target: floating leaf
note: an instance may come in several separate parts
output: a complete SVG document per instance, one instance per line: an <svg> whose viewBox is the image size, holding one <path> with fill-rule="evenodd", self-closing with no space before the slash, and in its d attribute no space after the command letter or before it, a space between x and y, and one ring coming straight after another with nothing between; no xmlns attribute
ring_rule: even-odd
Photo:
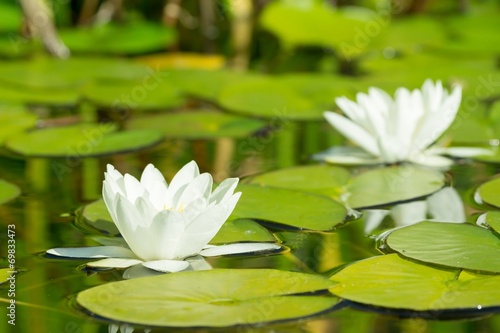
<svg viewBox="0 0 500 333"><path fill-rule="evenodd" d="M315 106L313 102L305 97L300 95L286 84L275 78L263 76L245 80L235 81L225 87L221 90L217 100L220 105L231 111L246 115L256 116L270 119L287 120L315 120L322 119L323 110Z"/></svg>
<svg viewBox="0 0 500 333"><path fill-rule="evenodd" d="M247 219L239 219L235 220L228 220L222 227L214 238L210 242L210 244L223 244L243 242L275 242L276 240L272 234L266 229L257 223ZM100 233L117 236L119 232L110 216L104 201L100 199L82 207L76 211L76 223L79 228L92 233Z"/></svg>
<svg viewBox="0 0 500 333"><path fill-rule="evenodd" d="M390 233L386 240L387 245L392 249L407 257L430 263L465 269L500 273L500 240L497 235L486 229L469 224L462 224L439 222L428 222L424 221L419 223L395 230Z"/></svg>
<svg viewBox="0 0 500 333"><path fill-rule="evenodd" d="M292 295L328 289L333 283L321 276L268 269L218 269L214 270L184 272L109 283L80 292L77 296L77 302L87 310L102 317L118 321L145 325L179 327L224 327L237 325L254 324L279 320L289 320L312 315L332 308L339 301L333 296L294 296Z"/></svg>
<svg viewBox="0 0 500 333"><path fill-rule="evenodd" d="M445 179L443 174L439 172L427 169L420 168L408 165L408 166L386 167L368 171L352 178L351 182L346 189L346 195L348 204L354 208L366 208L387 205L406 201L429 195L443 187Z"/></svg>
<svg viewBox="0 0 500 333"><path fill-rule="evenodd" d="M37 121L37 117L33 114L29 112L24 108L20 106L10 105L0 105L0 146L9 137L13 135L35 126Z"/></svg>
<svg viewBox="0 0 500 333"><path fill-rule="evenodd" d="M163 138L162 134L157 131L136 130L132 131L113 132L115 126L108 124L86 124L55 128L51 128L33 131L28 133L17 135L7 140L6 147L15 152L27 156L52 157L85 157L128 152L145 148L152 146L160 142Z"/></svg>
<svg viewBox="0 0 500 333"><path fill-rule="evenodd" d="M255 119L251 119L243 117L216 112L209 110L201 110L197 111L157 115L145 117L137 117L130 120L127 126L131 129L153 129L162 130L167 138L198 139L209 139L225 137L236 138L243 138L248 136L257 131L265 126L265 122Z"/></svg>
<svg viewBox="0 0 500 333"><path fill-rule="evenodd" d="M445 270L415 263L401 258L396 254L387 255L374 257L351 264L332 276L330 280L339 283L330 289L333 294L352 301L374 306L422 311L465 310L476 310L479 316L482 309L500 306L500 275L481 275L459 270ZM435 315L444 314L438 311Z"/></svg>
<svg viewBox="0 0 500 333"><path fill-rule="evenodd" d="M350 7L346 9L336 10L332 7L325 4L313 3L304 5L300 2L292 2L276 1L266 6L260 18L260 22L264 28L274 33L287 45L292 46L315 45L329 47L333 47L340 46L342 53L345 58L350 58L357 55L362 52L364 47L360 47L356 37L365 26L369 20L373 20L374 13L372 11L358 7Z"/></svg>
<svg viewBox="0 0 500 333"><path fill-rule="evenodd" d="M478 188L478 192L481 199L488 204L495 206L500 208L500 178L496 178L483 184Z"/></svg>
<svg viewBox="0 0 500 333"><path fill-rule="evenodd" d="M139 80L124 80L108 79L94 80L83 88L83 95L92 102L98 106L110 108L114 110L129 109L136 110L134 109L144 110L148 109L161 110L180 106L184 103L184 99L181 95L180 91L165 77L160 75L161 72L151 72L151 74Z"/></svg>
<svg viewBox="0 0 500 333"><path fill-rule="evenodd" d="M340 167L323 164L312 165L287 168L265 173L255 176L250 179L251 183L263 186L270 186L305 191L332 197L338 197L342 187L347 183L350 177L350 173L347 169Z"/></svg>
<svg viewBox="0 0 500 333"><path fill-rule="evenodd" d="M142 22L130 22L126 24L111 24L99 25L86 28L70 29L62 29L59 34L71 51L82 53L113 54L140 54L155 51L163 50L175 42L176 38L175 30L158 24Z"/></svg>
<svg viewBox="0 0 500 333"><path fill-rule="evenodd" d="M2 204L7 202L19 196L20 192L21 192L19 188L17 186L2 179L0 179L0 204Z"/></svg>
<svg viewBox="0 0 500 333"><path fill-rule="evenodd" d="M500 234L500 212L498 211L491 211L484 214L484 221L488 227L492 228L493 230L499 234Z"/></svg>
<svg viewBox="0 0 500 333"><path fill-rule="evenodd" d="M347 215L347 209L337 202L327 197L310 193L295 190L246 184L241 184L236 188L243 193L235 209L232 214L233 217L244 218L249 218L278 224L282 226L310 230L316 230L325 231L334 229L338 225L343 223Z"/></svg>

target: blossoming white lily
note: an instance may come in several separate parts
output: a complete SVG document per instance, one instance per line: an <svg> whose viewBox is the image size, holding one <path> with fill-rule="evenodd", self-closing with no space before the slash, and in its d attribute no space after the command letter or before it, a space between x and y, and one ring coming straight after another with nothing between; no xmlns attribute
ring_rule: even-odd
<svg viewBox="0 0 500 333"><path fill-rule="evenodd" d="M328 111L324 113L326 120L339 132L361 148L347 147L335 147L324 152L314 155L314 159L340 164L366 164L393 163L406 161L418 164L437 167L446 167L452 164L451 160L439 155L446 154L461 157L468 157L492 153L489 149L458 147L448 149L441 147L430 147L452 123L459 109L461 98L461 86L455 86L450 94L443 87L441 81L433 82L428 78L420 89L410 91L405 88L398 88L393 98L382 90L374 87L368 89L368 94L357 93L357 102L353 102L345 97L336 98L336 103L347 117Z"/></svg>
<svg viewBox="0 0 500 333"><path fill-rule="evenodd" d="M128 247L106 246L79 248L57 248L46 251L49 254L66 257L87 258L108 258L86 264L91 267L107 267L124 268L139 264L154 270L164 272L173 272L187 269L190 263L184 259L198 255L207 256L279 250L280 245L265 243L241 243L216 246L206 244L216 235L233 210L242 192L234 193L239 178L230 178L225 180L212 192L213 179L209 173L200 174L197 164L193 161L184 166L174 177L168 186L161 173L150 163L142 173L140 181L128 174L123 175L108 164L103 185L103 198L110 214Z"/></svg>
<svg viewBox="0 0 500 333"><path fill-rule="evenodd" d="M415 201L396 205L391 210L380 210L382 209L367 210L364 212L365 218L365 233L369 233L379 226L385 217L390 214L395 223L395 227L404 227L424 220L461 223L466 221L463 203L459 195L453 187L446 187L431 195L424 200ZM429 215L431 219L427 218Z"/></svg>

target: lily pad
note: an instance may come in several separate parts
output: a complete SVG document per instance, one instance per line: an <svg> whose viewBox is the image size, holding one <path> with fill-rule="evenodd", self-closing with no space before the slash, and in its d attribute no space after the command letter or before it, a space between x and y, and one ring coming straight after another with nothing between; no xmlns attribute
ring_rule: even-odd
<svg viewBox="0 0 500 333"><path fill-rule="evenodd" d="M312 120L318 120L323 118L322 114L324 110L317 108L311 100L301 95L277 78L263 76L247 80L236 81L229 85L227 85L221 90L217 100L220 105L229 110L236 113L270 119Z"/></svg>
<svg viewBox="0 0 500 333"><path fill-rule="evenodd" d="M350 7L340 10L336 10L332 7L325 4L313 2L304 5L299 1L276 1L266 6L260 18L260 22L264 28L277 35L283 42L286 46L292 46L315 45L329 47L335 47L339 46L343 56L347 59L357 55L363 51L363 48L353 41L357 41L357 35L359 31L364 29L368 21L373 20L375 13L369 10L359 7Z"/></svg>
<svg viewBox="0 0 500 333"><path fill-rule="evenodd" d="M176 38L175 30L158 24L143 22L132 22L125 24L108 24L86 28L70 29L63 29L59 32L61 37L71 51L79 53L118 54L142 54L155 51L163 50L175 42Z"/></svg>
<svg viewBox="0 0 500 333"><path fill-rule="evenodd" d="M231 216L235 218L249 218L265 222L269 222L285 228L296 228L300 229L325 231L332 230L338 225L344 222L347 215L347 209L339 203L327 197L302 191L273 187L269 187L247 184L241 184L236 188L243 193L235 209Z"/></svg>
<svg viewBox="0 0 500 333"><path fill-rule="evenodd" d="M114 126L109 124L87 124L64 127L44 129L21 134L10 138L6 142L6 147L15 152L27 156L50 157L80 157L97 156L134 151L152 146L160 142L163 138L162 134L157 131L150 131L142 130L114 132Z"/></svg>
<svg viewBox="0 0 500 333"><path fill-rule="evenodd" d="M9 137L13 135L35 126L37 121L37 116L29 112L24 108L20 106L12 105L0 105L0 146Z"/></svg>
<svg viewBox="0 0 500 333"><path fill-rule="evenodd" d="M445 184L445 178L443 174L439 172L407 165L392 167L386 167L368 171L352 178L352 180L347 186L345 195L348 204L354 208L368 208L404 202L429 195L443 187Z"/></svg>
<svg viewBox="0 0 500 333"><path fill-rule="evenodd" d="M483 184L478 188L478 192L481 199L486 203L494 206L500 208L500 178L496 178Z"/></svg>
<svg viewBox="0 0 500 333"><path fill-rule="evenodd" d="M234 220L228 220L222 227L214 238L210 242L210 244L224 244L244 242L275 242L276 240L272 234L265 228L253 221L246 219L238 219ZM81 229L93 233L98 233L116 236L120 234L111 218L103 200L97 200L76 210L76 225Z"/></svg>
<svg viewBox="0 0 500 333"><path fill-rule="evenodd" d="M485 275L475 274L467 271L439 269L415 263L401 258L396 254L387 255L374 257L351 264L332 276L331 280L338 283L329 290L337 296L356 302L374 306L418 311L471 310L476 310L478 315L487 308L500 306L500 275ZM443 314L438 311L436 315Z"/></svg>
<svg viewBox="0 0 500 333"><path fill-rule="evenodd" d="M265 173L255 176L250 179L250 183L254 184L258 184L262 186L270 186L305 191L332 197L338 197L341 191L341 187L347 183L350 177L350 173L347 169L340 167L323 164L312 165L287 168Z"/></svg>
<svg viewBox="0 0 500 333"><path fill-rule="evenodd" d="M225 114L211 110L198 110L200 111L165 114L143 117L135 117L128 122L127 127L131 129L153 129L162 130L167 138L198 139L209 139L225 137L236 138L244 138L259 130L265 126L265 122L260 120Z"/></svg>
<svg viewBox="0 0 500 333"><path fill-rule="evenodd" d="M80 292L77 296L77 302L88 311L106 318L122 322L154 326L185 327L224 327L293 319L308 316L328 310L337 305L337 298L329 296L294 296L298 294L328 289L333 283L322 276L268 269L217 269L215 270L184 272L109 283Z"/></svg>
<svg viewBox="0 0 500 333"><path fill-rule="evenodd" d="M224 244L244 242L276 242L276 238L265 228L254 221L247 219L238 219L226 221L214 238L210 242L210 244Z"/></svg>
<svg viewBox="0 0 500 333"><path fill-rule="evenodd" d="M492 228L493 230L499 234L500 234L500 212L498 211L491 211L484 214L484 221L488 227Z"/></svg>
<svg viewBox="0 0 500 333"><path fill-rule="evenodd" d="M125 80L107 79L95 80L91 82L83 88L83 95L97 106L119 109L161 110L180 106L184 103L184 99L179 90L169 81L158 73L151 72L151 75L145 77L139 80Z"/></svg>
<svg viewBox="0 0 500 333"><path fill-rule="evenodd" d="M1 269L0 270L0 284L2 284L8 281L7 279L11 276L11 269L7 268L3 268Z"/></svg>
<svg viewBox="0 0 500 333"><path fill-rule="evenodd" d="M0 179L0 204L1 204L5 203L19 196L21 192L19 188L17 186L2 179Z"/></svg>
<svg viewBox="0 0 500 333"><path fill-rule="evenodd" d="M398 252L404 256L429 263L437 264L452 267L481 271L500 273L500 238L489 230L469 224L462 224L439 222L430 222L424 221L416 224L395 230L390 233L386 240L388 247Z"/></svg>

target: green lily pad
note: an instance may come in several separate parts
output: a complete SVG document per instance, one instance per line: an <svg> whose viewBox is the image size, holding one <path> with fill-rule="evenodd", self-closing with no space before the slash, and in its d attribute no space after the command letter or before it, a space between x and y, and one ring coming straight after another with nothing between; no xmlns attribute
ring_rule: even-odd
<svg viewBox="0 0 500 333"><path fill-rule="evenodd" d="M238 325L253 324L281 320L288 320L309 316L330 309L338 303L337 298L329 296L293 296L297 294L328 289L332 284L328 279L321 276L268 269L218 269L214 270L184 272L109 283L85 290L77 295L77 302L88 311L103 317L122 322L155 326L184 327L224 327Z"/></svg>
<svg viewBox="0 0 500 333"><path fill-rule="evenodd" d="M235 209L231 215L235 218L249 218L267 222L271 222L283 227L324 231L332 230L338 225L344 222L347 215L347 210L344 206L333 200L327 197L302 191L272 187L267 187L248 184L239 184L237 190L243 193Z"/></svg>
<svg viewBox="0 0 500 333"><path fill-rule="evenodd" d="M250 179L250 183L265 186L270 186L305 191L332 197L338 197L341 191L341 187L347 183L350 177L350 172L345 168L323 164L312 165L287 168L265 173L255 176Z"/></svg>
<svg viewBox="0 0 500 333"><path fill-rule="evenodd" d="M500 212L498 211L491 211L486 213L485 214L485 220L486 224L496 232L499 234L500 234Z"/></svg>
<svg viewBox="0 0 500 333"><path fill-rule="evenodd" d="M478 189L478 193L482 200L486 203L500 208L500 178L496 178L481 185Z"/></svg>
<svg viewBox="0 0 500 333"><path fill-rule="evenodd" d="M1 204L5 203L19 196L21 192L19 188L17 186L2 179L0 179L0 204Z"/></svg>
<svg viewBox="0 0 500 333"><path fill-rule="evenodd" d="M11 276L11 269L9 268L3 268L1 269L0 270L0 284L2 284L8 281L7 279Z"/></svg>
<svg viewBox="0 0 500 333"><path fill-rule="evenodd" d="M276 240L272 234L265 228L253 221L246 219L235 219L226 221L215 237L210 241L210 244L224 244L244 242L275 242ZM99 199L89 204L79 208L76 212L76 225L83 230L92 233L99 233L116 236L120 234L111 217L103 200Z"/></svg>
<svg viewBox="0 0 500 333"><path fill-rule="evenodd" d="M0 105L0 146L9 137L13 135L26 130L35 126L37 121L37 116L29 112L24 108L20 106L12 105Z"/></svg>
<svg viewBox="0 0 500 333"><path fill-rule="evenodd" d="M478 314L481 314L480 309L500 306L500 275L482 275L464 271L439 269L415 263L401 258L396 254L378 256L357 262L346 267L332 276L331 280L338 283L330 289L333 294L348 300L373 306L421 311L467 310L478 310Z"/></svg>
<svg viewBox="0 0 500 333"><path fill-rule="evenodd" d="M171 108L180 106L184 103L184 99L179 90L166 78L152 72L154 74L138 80L124 80L108 79L94 80L84 87L83 91L83 95L92 102L98 106L116 109L137 109L144 110L148 109L159 110Z"/></svg>
<svg viewBox="0 0 500 333"><path fill-rule="evenodd" d="M264 127L266 124L262 120L253 119L216 112L212 110L198 110L200 111L175 113L149 116L147 117L135 117L128 122L127 127L131 129L153 129L162 130L167 138L198 139L209 139L225 137L236 138L244 138Z"/></svg>
<svg viewBox="0 0 500 333"><path fill-rule="evenodd" d="M210 242L212 245L245 242L276 242L276 238L265 228L256 222L249 219L236 219L226 221L214 238Z"/></svg>
<svg viewBox="0 0 500 333"><path fill-rule="evenodd" d="M150 52L163 50L174 43L176 39L176 32L172 29L159 24L143 22L130 22L126 24L108 24L86 28L70 29L63 29L59 32L61 37L71 51L78 53L117 54L141 54Z"/></svg>
<svg viewBox="0 0 500 333"><path fill-rule="evenodd" d="M323 118L323 109L316 107L312 101L301 95L278 79L271 77L263 76L245 80L236 81L226 86L220 91L217 101L221 106L233 112L241 114L271 119L312 120L318 120Z"/></svg>
<svg viewBox="0 0 500 333"><path fill-rule="evenodd" d="M398 252L404 256L429 263L465 269L500 273L500 238L489 230L469 224L462 224L439 222L428 222L424 221L416 224L392 231L389 235L386 240L387 245L393 250Z"/></svg>
<svg viewBox="0 0 500 333"><path fill-rule="evenodd" d="M86 124L56 128L43 129L21 134L10 138L6 142L6 147L15 152L27 156L50 157L86 157L128 152L145 148L152 146L160 142L163 138L162 134L157 131L136 130L132 131L113 132L115 126L108 124Z"/></svg>
<svg viewBox="0 0 500 333"><path fill-rule="evenodd" d="M439 172L407 165L407 166L386 167L368 171L352 178L352 182L347 185L345 196L350 207L357 208L364 208L382 206L406 201L429 195L443 187L445 183L445 178L443 174Z"/></svg>
<svg viewBox="0 0 500 333"><path fill-rule="evenodd" d="M359 47L359 42L355 43L357 35L359 30L363 30L368 21L373 20L373 15L377 15L369 10L358 7L351 7L340 10L336 10L332 7L325 4L314 2L304 5L300 2L292 2L278 1L268 4L264 9L260 18L260 22L263 27L278 36L286 46L294 46L313 45L329 47L335 47L339 46L343 56L347 59L357 55L363 51L363 47Z"/></svg>

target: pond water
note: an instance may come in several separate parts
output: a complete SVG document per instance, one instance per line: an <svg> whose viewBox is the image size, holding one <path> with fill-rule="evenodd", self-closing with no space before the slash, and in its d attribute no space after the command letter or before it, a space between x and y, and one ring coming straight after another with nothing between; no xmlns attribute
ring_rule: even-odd
<svg viewBox="0 0 500 333"><path fill-rule="evenodd" d="M93 245L97 244L74 225L74 210L80 206L100 197L100 187L106 163L112 163L120 170L138 176L145 164L152 162L164 171L167 179L186 162L193 158L197 160L203 170L212 171L214 162L207 156L220 156L210 141L184 141L174 140L137 153L122 154L96 159L82 159L80 163L59 178L52 167L57 160L34 158L24 160L1 157L0 168L3 177L12 180L23 189L20 197L0 207L0 218L2 222L2 256L6 258L7 225L15 225L16 255L16 268L19 272L16 276L15 292L16 306L16 326L9 325L6 319L6 303L8 287L2 286L2 332L107 332L112 322L87 314L80 309L75 301L75 294L90 287L121 280L123 270L87 271L81 266L89 260L68 260L46 257L43 252L49 248ZM433 313L400 313L379 308L372 308L349 302L332 311L297 321L244 327L211 329L207 328L154 328L152 332L366 332L500 332L500 315L477 316L466 320L461 313L452 314L445 320L429 320ZM292 252L262 257L209 258L209 263L215 268L276 268L282 270L327 274L341 265L379 254L375 247L375 239L363 234L363 218L329 233L309 233L275 230L276 234L291 248ZM454 167L449 173L455 186L465 200L469 218L476 210L466 203L471 200L473 187L498 172L495 166L476 163L467 163ZM269 140L262 151L248 156L235 156L245 167L245 173L259 173L276 167L280 163L275 159L276 140ZM243 140L237 140L236 145L241 144Z"/></svg>

